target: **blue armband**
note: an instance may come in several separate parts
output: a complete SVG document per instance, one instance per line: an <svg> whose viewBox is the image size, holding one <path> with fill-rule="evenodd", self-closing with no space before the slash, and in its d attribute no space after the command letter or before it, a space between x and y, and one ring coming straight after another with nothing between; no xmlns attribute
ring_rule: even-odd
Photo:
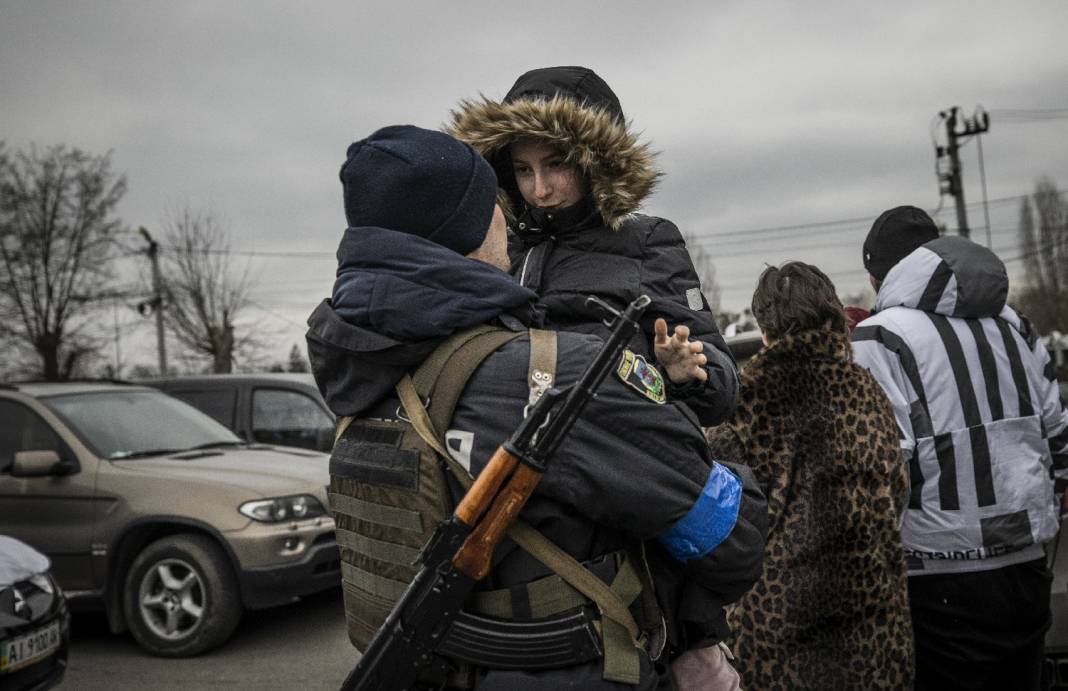
<svg viewBox="0 0 1068 691"><path fill-rule="evenodd" d="M723 465L714 463L705 485L689 512L666 532L660 535L659 539L673 556L681 562L686 562L691 559L704 557L726 539L736 523L742 496L742 485L738 477Z"/></svg>

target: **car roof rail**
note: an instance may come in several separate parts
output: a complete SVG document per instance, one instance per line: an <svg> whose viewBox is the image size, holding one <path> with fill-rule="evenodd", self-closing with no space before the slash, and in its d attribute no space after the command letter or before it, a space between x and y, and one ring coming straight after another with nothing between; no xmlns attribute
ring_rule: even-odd
<svg viewBox="0 0 1068 691"><path fill-rule="evenodd" d="M52 380L37 378L14 380L0 386L17 389L19 385L40 384L61 384L84 383L109 383L119 385L136 386L141 385L136 382L117 378L112 378L102 377L98 378L86 377L77 377L68 379Z"/></svg>

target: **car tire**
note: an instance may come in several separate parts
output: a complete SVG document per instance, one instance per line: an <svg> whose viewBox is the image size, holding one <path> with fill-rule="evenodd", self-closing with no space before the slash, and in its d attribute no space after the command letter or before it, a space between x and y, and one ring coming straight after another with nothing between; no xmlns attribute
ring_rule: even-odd
<svg viewBox="0 0 1068 691"><path fill-rule="evenodd" d="M124 592L124 613L132 634L139 645L150 654L168 657L185 657L197 655L220 645L228 639L239 622L243 610L238 586L228 558L217 543L203 535L181 534L160 539L146 546L134 561L127 575Z"/></svg>

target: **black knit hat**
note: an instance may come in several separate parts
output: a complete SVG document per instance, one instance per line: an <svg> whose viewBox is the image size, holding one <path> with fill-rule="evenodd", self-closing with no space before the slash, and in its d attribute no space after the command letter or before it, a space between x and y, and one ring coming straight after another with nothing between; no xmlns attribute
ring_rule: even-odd
<svg viewBox="0 0 1068 691"><path fill-rule="evenodd" d="M347 222L350 227L377 227L420 236L465 255L481 246L490 224L495 204L497 181L492 168L471 146L441 132L406 125L385 127L348 147L347 158L340 171Z"/></svg>
<svg viewBox="0 0 1068 691"><path fill-rule="evenodd" d="M938 228L927 213L915 206L899 206L883 212L874 222L863 245L863 263L869 274L881 282L891 268L916 249L939 236Z"/></svg>

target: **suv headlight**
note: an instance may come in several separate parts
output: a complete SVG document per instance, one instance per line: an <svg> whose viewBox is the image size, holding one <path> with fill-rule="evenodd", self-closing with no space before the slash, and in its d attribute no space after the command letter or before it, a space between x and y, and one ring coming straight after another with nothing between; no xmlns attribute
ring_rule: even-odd
<svg viewBox="0 0 1068 691"><path fill-rule="evenodd" d="M250 501L243 504L239 507L240 513L254 520L267 523L273 523L292 520L301 520L321 516L326 513L321 503L313 496L306 494Z"/></svg>

